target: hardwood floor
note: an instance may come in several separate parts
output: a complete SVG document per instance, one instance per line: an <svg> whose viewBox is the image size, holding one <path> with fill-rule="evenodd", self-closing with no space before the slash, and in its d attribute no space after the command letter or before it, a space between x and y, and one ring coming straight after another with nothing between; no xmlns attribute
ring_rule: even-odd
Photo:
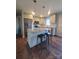
<svg viewBox="0 0 79 59"><path fill-rule="evenodd" d="M21 38L17 38L16 41L16 59L62 59L62 38L58 37L54 36L56 37L52 37L49 41L49 45L47 46L45 41L43 44L43 48L45 46L48 48L46 49L42 49L42 53L41 50L40 45L36 46L32 48L29 48L28 44L26 40L26 39Z"/></svg>

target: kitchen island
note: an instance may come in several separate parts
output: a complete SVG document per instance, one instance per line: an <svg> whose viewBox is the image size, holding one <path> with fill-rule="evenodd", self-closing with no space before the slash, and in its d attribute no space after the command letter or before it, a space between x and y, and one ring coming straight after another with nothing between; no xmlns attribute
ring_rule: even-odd
<svg viewBox="0 0 79 59"><path fill-rule="evenodd" d="M37 35L46 33L48 30L48 28L36 28L34 29L28 29L27 32L27 41L29 45L30 49L31 48L39 44L41 44L39 43L41 42L39 38L37 42ZM44 38L43 42L45 40Z"/></svg>

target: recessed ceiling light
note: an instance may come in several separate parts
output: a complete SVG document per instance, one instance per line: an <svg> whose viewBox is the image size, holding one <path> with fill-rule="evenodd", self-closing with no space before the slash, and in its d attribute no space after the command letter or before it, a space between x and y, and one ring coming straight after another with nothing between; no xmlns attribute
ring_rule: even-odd
<svg viewBox="0 0 79 59"><path fill-rule="evenodd" d="M32 15L35 15L35 12L32 11Z"/></svg>

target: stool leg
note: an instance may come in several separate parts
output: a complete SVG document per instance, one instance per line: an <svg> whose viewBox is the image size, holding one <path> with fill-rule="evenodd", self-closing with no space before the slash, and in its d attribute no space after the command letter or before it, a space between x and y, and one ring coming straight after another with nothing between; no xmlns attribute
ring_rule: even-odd
<svg viewBox="0 0 79 59"><path fill-rule="evenodd" d="M40 43L41 48L40 53L41 56L42 52L42 38L40 38L41 42Z"/></svg>
<svg viewBox="0 0 79 59"><path fill-rule="evenodd" d="M37 45L38 43L38 36L37 38Z"/></svg>
<svg viewBox="0 0 79 59"><path fill-rule="evenodd" d="M49 38L47 34L46 37L47 45L49 42L49 40L48 42Z"/></svg>
<svg viewBox="0 0 79 59"><path fill-rule="evenodd" d="M46 38L47 43L46 41L47 45L48 47L48 37L46 37Z"/></svg>

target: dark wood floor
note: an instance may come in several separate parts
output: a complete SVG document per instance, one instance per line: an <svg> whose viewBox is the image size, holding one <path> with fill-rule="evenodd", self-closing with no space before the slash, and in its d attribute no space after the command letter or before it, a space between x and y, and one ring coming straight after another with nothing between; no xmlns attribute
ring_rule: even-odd
<svg viewBox="0 0 79 59"><path fill-rule="evenodd" d="M28 45L27 40L22 38L17 38L16 41L16 59L62 59L62 38L60 37L55 37L57 36L50 38L48 47L46 44L46 42L44 42L42 47L47 47L43 49L42 48L42 53L41 50L40 45L34 47L30 49ZM46 48L47 48L47 49L46 50Z"/></svg>

